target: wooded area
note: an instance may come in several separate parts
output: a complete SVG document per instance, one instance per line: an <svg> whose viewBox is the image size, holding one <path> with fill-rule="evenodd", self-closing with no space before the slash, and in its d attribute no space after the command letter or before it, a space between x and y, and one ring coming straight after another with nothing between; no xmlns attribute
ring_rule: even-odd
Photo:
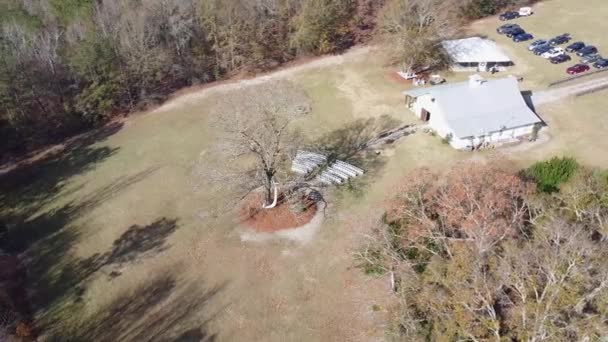
<svg viewBox="0 0 608 342"><path fill-rule="evenodd" d="M0 110L0 151L20 153L45 144L59 141L67 136L103 123L116 115L142 109L160 103L170 93L183 87L206 83L240 73L270 69L304 54L338 53L354 44L371 40L380 10L386 0L207 0L149 0L143 1L111 0L1 0L0 5ZM400 17L385 15L393 9L401 9L400 18L406 18L410 11L420 14L409 23L434 26L447 10L445 6L435 6L438 1L422 0L390 0L383 16L394 21ZM472 18L491 14L517 0L470 0L458 4L459 11ZM401 33L393 27L385 33Z"/></svg>
<svg viewBox="0 0 608 342"><path fill-rule="evenodd" d="M6 0L0 3L1 36L0 41L0 127L2 138L0 150L14 150L58 140L72 133L98 124L119 113L125 113L159 103L171 92L183 87L217 80L239 72L268 69L293 59L300 54L321 54L338 52L367 37L373 26L373 14L380 1L318 0L201 1L197 0L100 1L90 0Z"/></svg>
<svg viewBox="0 0 608 342"><path fill-rule="evenodd" d="M504 168L475 164L464 164L454 167L445 176L421 169L404 179L403 184L389 199L387 210L368 246L360 254L361 265L367 273L390 274L397 299L391 309L394 337L411 341L579 341L600 339L606 332L608 273L606 266L608 205L608 174L604 171L588 169L577 165L575 161L565 158L538 163L518 174ZM542 184L555 184L556 188L545 188Z"/></svg>

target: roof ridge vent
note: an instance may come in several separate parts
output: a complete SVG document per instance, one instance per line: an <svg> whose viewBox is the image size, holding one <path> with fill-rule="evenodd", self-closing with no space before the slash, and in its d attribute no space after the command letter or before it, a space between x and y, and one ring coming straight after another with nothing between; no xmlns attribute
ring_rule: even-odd
<svg viewBox="0 0 608 342"><path fill-rule="evenodd" d="M481 75L477 74L469 76L469 85L471 88L475 88L479 87L485 83L486 81Z"/></svg>

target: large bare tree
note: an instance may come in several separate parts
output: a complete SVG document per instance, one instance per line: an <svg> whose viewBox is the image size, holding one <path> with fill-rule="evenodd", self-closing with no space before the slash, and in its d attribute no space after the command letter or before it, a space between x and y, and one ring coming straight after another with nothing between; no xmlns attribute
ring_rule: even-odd
<svg viewBox="0 0 608 342"><path fill-rule="evenodd" d="M211 178L221 182L223 189L230 189L243 196L255 190L262 189L265 202L262 207L272 207L276 202L280 186L287 183L290 163L301 143L300 134L289 125L310 110L309 100L305 93L295 85L286 81L276 81L253 86L247 86L225 95L215 104L216 126L223 132L219 137L215 152L219 154L219 158L224 161Z"/></svg>

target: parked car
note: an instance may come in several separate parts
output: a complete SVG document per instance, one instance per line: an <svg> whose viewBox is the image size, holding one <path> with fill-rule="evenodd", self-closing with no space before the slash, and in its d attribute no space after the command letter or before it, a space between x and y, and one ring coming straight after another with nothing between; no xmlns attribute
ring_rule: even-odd
<svg viewBox="0 0 608 342"><path fill-rule="evenodd" d="M564 34L557 36L549 40L549 44L554 45L558 45L566 43L570 41L571 39L570 35L568 33L564 33Z"/></svg>
<svg viewBox="0 0 608 342"><path fill-rule="evenodd" d="M565 49L564 51L563 49L558 47L559 48L553 48L550 50L542 54L541 56L546 59L550 59L550 58L558 56L565 53Z"/></svg>
<svg viewBox="0 0 608 342"><path fill-rule="evenodd" d="M598 60L598 59L602 59L602 55L601 57L599 53L593 53L595 54L588 55L582 58L581 59L581 63L585 64L589 64L594 62Z"/></svg>
<svg viewBox="0 0 608 342"><path fill-rule="evenodd" d="M579 52L575 53L580 57L586 56L592 54L597 53L598 49L594 46L592 46L588 45L577 51Z"/></svg>
<svg viewBox="0 0 608 342"><path fill-rule="evenodd" d="M554 48L551 45L547 44L539 46L533 50L533 53L538 56L539 56L546 52Z"/></svg>
<svg viewBox="0 0 608 342"><path fill-rule="evenodd" d="M500 26L499 26L496 31L500 34L505 34L506 32L507 31L515 28L519 28L520 26L517 24L505 24Z"/></svg>
<svg viewBox="0 0 608 342"><path fill-rule="evenodd" d="M532 51L538 47L542 45L548 44L547 43L547 41L543 39L540 39L535 41L528 46L528 50Z"/></svg>
<svg viewBox="0 0 608 342"><path fill-rule="evenodd" d="M501 21L505 21L515 19L519 17L519 12L512 11L508 11L500 15L499 18Z"/></svg>
<svg viewBox="0 0 608 342"><path fill-rule="evenodd" d="M608 59L600 58L602 59L597 60L593 65L595 68L599 69L603 69L608 67Z"/></svg>
<svg viewBox="0 0 608 342"><path fill-rule="evenodd" d="M573 43L566 47L566 51L571 53L576 52L585 47L585 45L584 43L579 41L580 42L577 42Z"/></svg>
<svg viewBox="0 0 608 342"><path fill-rule="evenodd" d="M523 34L527 32L520 27L518 27L507 31L506 34L507 37L511 38L517 35Z"/></svg>
<svg viewBox="0 0 608 342"><path fill-rule="evenodd" d="M529 16L533 14L534 13L532 8L530 7L521 7L518 12L519 16Z"/></svg>
<svg viewBox="0 0 608 342"><path fill-rule="evenodd" d="M528 33L522 33L524 34L517 35L512 38L513 41L516 42L521 42L530 40L534 38L532 34Z"/></svg>
<svg viewBox="0 0 608 342"><path fill-rule="evenodd" d="M434 85L439 85L445 83L446 83L446 79L437 74L433 74L435 75L431 75L429 79L429 84Z"/></svg>
<svg viewBox="0 0 608 342"><path fill-rule="evenodd" d="M571 60L571 58L569 55L565 54L563 54L550 58L550 62L553 64L558 64L566 62Z"/></svg>
<svg viewBox="0 0 608 342"><path fill-rule="evenodd" d="M589 70L590 68L588 65L584 64L577 64L575 65L570 67L566 69L566 72L571 75L573 75L585 72Z"/></svg>
<svg viewBox="0 0 608 342"><path fill-rule="evenodd" d="M585 64L589 64L594 62L602 58L598 53L594 54L587 55L580 59L580 62Z"/></svg>

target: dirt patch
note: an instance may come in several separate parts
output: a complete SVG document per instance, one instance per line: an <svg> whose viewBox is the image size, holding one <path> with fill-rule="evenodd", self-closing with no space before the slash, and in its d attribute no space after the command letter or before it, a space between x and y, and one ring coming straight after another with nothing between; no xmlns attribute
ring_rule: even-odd
<svg viewBox="0 0 608 342"><path fill-rule="evenodd" d="M244 200L240 213L240 220L243 225L258 232L273 232L302 226L310 222L317 212L317 206L314 200L304 196L294 201L287 201L284 196L280 196L277 206L271 209L263 209L259 207L262 200L261 194L253 194Z"/></svg>

